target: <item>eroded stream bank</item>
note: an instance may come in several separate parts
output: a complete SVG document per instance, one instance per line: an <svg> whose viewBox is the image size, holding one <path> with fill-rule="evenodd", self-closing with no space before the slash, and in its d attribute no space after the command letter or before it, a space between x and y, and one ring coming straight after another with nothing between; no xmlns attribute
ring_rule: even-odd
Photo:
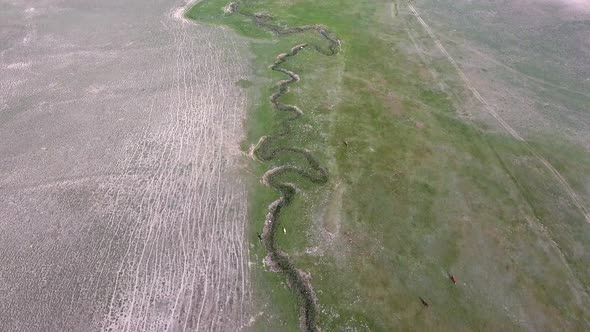
<svg viewBox="0 0 590 332"><path fill-rule="evenodd" d="M287 174L293 174L317 184L325 184L328 180L328 170L320 164L311 151L300 147L274 145L275 140L288 135L292 134L291 123L298 120L305 113L299 107L281 102L281 98L289 92L289 86L296 83L301 79L299 75L283 66L291 58L295 57L303 50L309 48L326 56L334 56L338 54L340 41L331 35L327 28L319 25L308 25L296 27L283 27L274 23L273 17L269 15L244 13L239 10L240 2L233 2L228 5L229 12L249 18L258 26L271 32L277 36L296 34L313 31L319 34L328 45L327 50L315 45L311 46L306 43L299 43L293 46L289 51L277 55L275 62L271 64L270 69L284 74L287 78L276 83L277 90L270 96L270 102L276 112L285 112L290 114L281 124L281 129L277 134L263 136L253 148L251 154L257 160L264 163L272 161L279 155L287 155L304 161L307 167L303 168L287 163L276 166L266 171L262 177L262 183L280 193L280 197L275 200L268 206L268 210L261 236L267 255L265 260L270 267L285 275L288 283L293 289L300 303L300 320L302 329L308 331L317 331L316 320L316 299L309 275L304 271L297 269L296 263L276 245L276 233L280 225L281 210L288 206L299 190L296 184L280 178Z"/></svg>

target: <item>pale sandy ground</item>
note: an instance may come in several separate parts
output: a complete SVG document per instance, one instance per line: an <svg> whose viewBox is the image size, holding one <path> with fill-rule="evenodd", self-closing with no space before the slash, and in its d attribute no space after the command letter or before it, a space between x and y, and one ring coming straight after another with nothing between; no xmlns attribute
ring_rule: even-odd
<svg viewBox="0 0 590 332"><path fill-rule="evenodd" d="M588 13L590 10L590 1L586 0L527 0L533 2L548 3L558 5L562 7L567 10L579 11Z"/></svg>
<svg viewBox="0 0 590 332"><path fill-rule="evenodd" d="M174 0L110 0L0 1L0 203L0 331L165 331L199 330L236 331L248 318L248 292L247 249L243 238L246 218L245 185L239 180L240 154L238 148L244 116L245 95L234 83L248 74L245 43L226 29L189 24L173 17L182 4Z"/></svg>

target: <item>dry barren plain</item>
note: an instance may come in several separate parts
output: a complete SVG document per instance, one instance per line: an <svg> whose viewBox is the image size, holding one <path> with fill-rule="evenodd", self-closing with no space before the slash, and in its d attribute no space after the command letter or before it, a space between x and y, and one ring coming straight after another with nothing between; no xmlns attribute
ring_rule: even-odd
<svg viewBox="0 0 590 332"><path fill-rule="evenodd" d="M246 189L239 176L241 155L238 149L245 112L245 95L235 83L248 75L246 44L227 29L192 24L179 18L184 4L174 0L123 1L59 0L23 1L0 0L0 327L1 331L130 331L237 330L246 319L249 293L246 244L243 237L246 223Z"/></svg>

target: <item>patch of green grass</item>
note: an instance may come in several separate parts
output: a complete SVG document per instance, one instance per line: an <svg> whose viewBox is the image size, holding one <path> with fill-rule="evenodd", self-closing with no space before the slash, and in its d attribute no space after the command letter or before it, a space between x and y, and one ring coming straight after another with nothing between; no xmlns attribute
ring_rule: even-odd
<svg viewBox="0 0 590 332"><path fill-rule="evenodd" d="M323 24L343 41L340 54L329 58L307 48L284 65L302 78L282 100L300 106L306 114L292 124L292 132L276 144L309 148L329 170L331 182L320 187L291 174L284 176L303 190L283 213L281 222L288 234L278 233L278 246L292 257L297 267L310 272L319 304L318 323L323 330L471 330L584 329L588 323L588 267L582 263L588 259L589 226L571 204L547 170L518 142L502 136L484 134L481 129L457 116L457 95L461 95L460 84L451 85L453 94L440 90L426 73L422 63L401 46L408 44L406 28L414 23L402 5L396 18L389 16L391 1L344 0L320 2L307 0L279 1L243 1L239 8L250 12L272 14L276 22L288 26ZM274 37L244 18L223 13L224 0L204 0L187 13L189 17L206 22L231 26L237 32L252 39L255 75L245 147L256 143L261 136L278 132L283 118L268 103L276 82L286 77L267 68L277 55L302 42L319 42L310 34ZM299 322L296 300L282 276L265 271L261 261L265 253L255 234L262 229L267 207L279 195L257 181L272 166L288 163L297 165L303 162L287 153L266 164L251 162L251 247L256 307L265 312L255 325L257 330L297 330ZM570 180L589 169L590 161L564 146L552 161ZM446 64L435 68L446 81L460 81ZM555 152L546 142L539 141L535 148ZM456 274L459 283L452 285L447 274ZM431 305L425 309L418 297L426 299Z"/></svg>
<svg viewBox="0 0 590 332"><path fill-rule="evenodd" d="M253 84L251 81L243 79L240 79L240 80L236 82L236 86L237 85L242 88L246 89L252 86L253 86L254 82Z"/></svg>

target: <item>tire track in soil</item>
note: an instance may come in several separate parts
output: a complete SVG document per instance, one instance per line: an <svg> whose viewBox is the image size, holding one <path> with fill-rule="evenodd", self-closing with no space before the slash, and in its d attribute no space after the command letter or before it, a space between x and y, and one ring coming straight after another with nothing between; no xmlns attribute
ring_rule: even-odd
<svg viewBox="0 0 590 332"><path fill-rule="evenodd" d="M96 6L96 17L106 14L108 30L92 20L89 24L59 23L63 18L50 11L42 21L51 29L51 42L34 44L30 47L55 53L59 60L47 61L23 48L20 55L51 67L56 63L69 69L82 64L98 67L96 81L108 85L104 95L87 97L83 90L72 89L45 104L43 112L68 113L61 120L93 113L78 113L62 105L67 102L79 108L88 108L104 118L131 122L124 130L107 128L97 136L113 142L95 147L90 140L86 143L66 145L72 155L80 151L90 156L100 156L89 172L82 169L87 163L60 164L55 158L47 158L47 166L67 166L70 170L56 171L48 167L46 176L35 176L21 187L5 188L3 184L20 183L19 172L0 182L0 211L8 211L0 221L3 241L2 266L0 270L0 288L4 297L0 309L0 331L48 330L63 331L237 331L247 322L249 291L248 248L244 241L246 222L246 189L235 173L243 163L237 147L241 138L245 97L234 82L247 74L247 65L241 61L245 44L225 29L191 26L163 16L169 4L158 1L146 5L133 1L121 6L122 11L144 8L131 28L116 29L129 23L129 16L110 14L118 2L109 0ZM104 58L101 42L71 39L60 34L62 27L79 27L80 38L96 34L98 40L114 39L104 63L85 59ZM133 61L149 64L123 70L113 78L108 74ZM17 98L28 99L37 94L33 81ZM47 144L57 150L64 142L48 134ZM43 82L51 71L22 77ZM68 139L90 138L73 130L62 135ZM81 4L79 8L65 10L67 20L90 4ZM13 226L32 219L33 224L23 223L24 236L13 231ZM23 207L6 207L4 196ZM47 80L63 83L65 77L57 75ZM103 151L104 146L114 149L113 157ZM117 112L116 118L110 118L109 109ZM148 119L132 123L135 116ZM49 225L49 230L29 231ZM56 47L57 43L65 44L66 51ZM57 4L54 12L65 11ZM73 161L73 157L63 156L64 160ZM109 56L118 60L107 63ZM36 246L28 247L29 238ZM24 175L35 174L25 169Z"/></svg>
<svg viewBox="0 0 590 332"><path fill-rule="evenodd" d="M225 98L225 104L213 103L211 92L226 94L232 85L218 77L233 77L232 69L226 68L220 63L211 61L202 64L198 57L217 55L222 51L210 42L197 48L188 26L171 26L172 49L175 59L170 90L172 102L169 106L167 120L154 138L147 129L139 142L123 162L126 174L136 168L149 174L142 174L143 182L134 189L134 195L122 195L118 186L113 194L117 199L116 205L124 206L124 212L111 215L106 224L129 242L123 252L102 330L136 331L141 330L200 330L219 331L237 328L245 319L248 290L248 271L244 265L247 254L242 238L245 207L245 193L224 180L227 168L235 166L234 156L227 156L226 142L235 140L229 133L238 130L240 115L224 113L224 108L238 109L237 100ZM136 219L137 226L123 230L122 224L131 223ZM231 48L228 57L238 58L237 50ZM114 240L110 238L107 252L110 257ZM201 54L196 53L200 48L208 51ZM205 67L212 63L214 67Z"/></svg>
<svg viewBox="0 0 590 332"><path fill-rule="evenodd" d="M483 106L487 113L491 115L514 139L523 143L525 148L539 161L545 166L560 184L563 190L569 195L571 203L575 205L586 220L590 224L590 212L582 200L560 172L547 160L532 148L530 144L496 112L483 97L467 77L456 61L448 52L434 33L430 27L422 18L414 6L408 2L408 7L414 16L422 26L438 48L456 70L464 83L474 96Z"/></svg>
<svg viewBox="0 0 590 332"><path fill-rule="evenodd" d="M242 13L238 9L241 2L232 2L226 8L229 12L249 18L258 26L280 36L315 31L328 42L328 50L324 49L318 46L305 43L295 45L286 53L279 54L269 69L286 75L287 79L279 81L277 85L277 91L271 95L270 101L276 111L293 114L282 123L282 129L278 134L261 137L252 150L252 157L261 162L270 162L279 154L287 153L303 159L309 167L305 169L286 164L274 167L265 172L261 179L264 184L280 193L279 197L268 206L268 211L261 236L267 255L265 260L269 266L277 268L285 276L290 287L295 290L300 304L300 321L302 330L309 331L316 331L316 300L310 280L309 274L296 268L293 262L286 253L282 252L276 245L276 232L279 228L281 211L289 205L298 190L295 184L281 181L279 177L288 173L295 174L316 184L325 184L328 180L328 172L318 161L308 149L294 147L274 147L273 143L276 138L284 137L292 132L290 124L305 113L296 106L285 104L280 101L281 97L289 92L289 86L301 80L299 75L281 66L303 50L311 47L317 52L327 56L335 56L340 50L340 41L331 35L327 28L320 25L308 25L296 27L282 27L273 23L273 18L267 15Z"/></svg>

